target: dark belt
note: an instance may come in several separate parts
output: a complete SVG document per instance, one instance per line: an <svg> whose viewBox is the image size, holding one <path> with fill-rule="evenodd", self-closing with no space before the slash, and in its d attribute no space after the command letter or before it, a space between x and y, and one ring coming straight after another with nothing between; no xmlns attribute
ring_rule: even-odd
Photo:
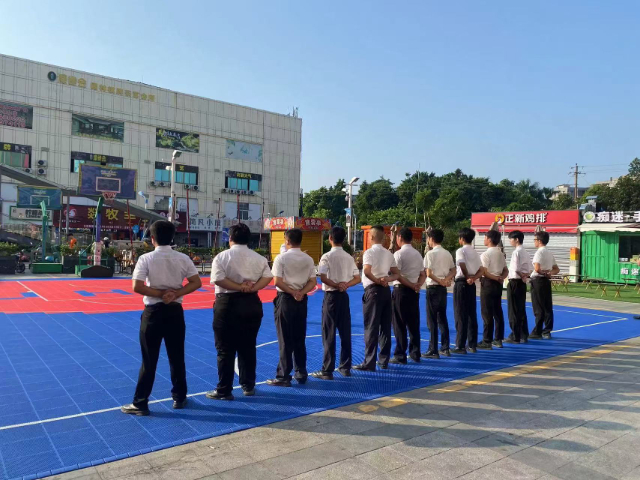
<svg viewBox="0 0 640 480"><path fill-rule="evenodd" d="M441 289L445 289L446 291L446 287L445 287L441 285L431 285L426 287L428 288L427 289L434 290Z"/></svg>
<svg viewBox="0 0 640 480"><path fill-rule="evenodd" d="M381 285L375 284L374 284L367 286L365 289L365 291L369 289L376 288L390 288L388 287L389 286L385 287Z"/></svg>
<svg viewBox="0 0 640 480"><path fill-rule="evenodd" d="M467 283L467 279L463 277L459 277L461 278L456 278L455 281L456 283L461 282Z"/></svg>

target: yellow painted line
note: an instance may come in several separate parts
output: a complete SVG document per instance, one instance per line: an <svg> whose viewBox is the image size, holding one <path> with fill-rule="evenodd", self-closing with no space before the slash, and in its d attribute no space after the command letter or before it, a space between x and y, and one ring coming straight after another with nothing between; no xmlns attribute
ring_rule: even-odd
<svg viewBox="0 0 640 480"><path fill-rule="evenodd" d="M362 405L358 407L359 409L360 410L365 413L369 413L378 410L379 407L378 407L374 405Z"/></svg>
<svg viewBox="0 0 640 480"><path fill-rule="evenodd" d="M379 403L378 405L383 407L386 408L391 408L406 404L409 402L399 398L392 398L394 399L387 400Z"/></svg>

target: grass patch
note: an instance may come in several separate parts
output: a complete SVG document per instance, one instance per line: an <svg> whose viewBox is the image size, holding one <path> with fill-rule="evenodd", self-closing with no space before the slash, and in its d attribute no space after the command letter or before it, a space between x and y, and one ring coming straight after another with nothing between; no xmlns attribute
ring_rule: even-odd
<svg viewBox="0 0 640 480"><path fill-rule="evenodd" d="M568 292L561 286L553 289L553 294L558 295L595 299L603 299L613 301L617 301L633 303L640 303L640 297L634 285L628 285L625 289L624 285L620 290L620 296L615 298L616 290L612 285L607 286L606 296L603 295L602 287L592 284L587 290L586 285L578 284L570 284L567 286Z"/></svg>

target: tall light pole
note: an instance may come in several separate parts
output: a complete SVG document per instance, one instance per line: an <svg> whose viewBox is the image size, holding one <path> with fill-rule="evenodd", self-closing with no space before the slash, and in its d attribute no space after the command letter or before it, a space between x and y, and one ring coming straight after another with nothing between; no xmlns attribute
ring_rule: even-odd
<svg viewBox="0 0 640 480"><path fill-rule="evenodd" d="M352 226L353 214L352 199L353 193L352 191L355 184L359 179L359 177L353 177L348 184L348 188L346 189L348 205L350 220L347 225L348 230L347 237L350 244L353 241L351 233L352 233Z"/></svg>
<svg viewBox="0 0 640 480"><path fill-rule="evenodd" d="M171 161L171 167L166 167L171 170L170 198L169 221L175 224L176 218L176 207L175 186L176 164L176 159L180 157L182 152L178 150L174 150ZM187 216L188 219L188 213Z"/></svg>

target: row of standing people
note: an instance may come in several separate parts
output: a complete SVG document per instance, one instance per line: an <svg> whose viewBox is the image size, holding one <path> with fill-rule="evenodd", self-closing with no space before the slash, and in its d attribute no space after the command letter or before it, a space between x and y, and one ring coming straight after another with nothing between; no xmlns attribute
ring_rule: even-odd
<svg viewBox="0 0 640 480"><path fill-rule="evenodd" d="M427 284L427 322L431 334L430 349L421 357L432 358L439 356L437 349L438 326L442 335L442 353L449 354L448 326L446 316L446 287L463 275L466 286L454 296L458 342L468 342L470 351L475 351L475 280L480 277L497 282L501 278L492 262L492 254L483 254L481 265L476 268L469 250L473 231L460 232L466 245L458 251L457 270L449 253L441 247L442 231L432 231L429 237L430 250L424 259L411 245L411 230L403 229L400 234L400 250L394 254L383 248L384 230L380 226L371 229L372 248L364 254L362 280L365 290L362 300L365 332L365 361L352 367L350 304L347 290L361 282L361 276L353 258L341 248L346 235L342 227L334 227L330 233L331 251L323 255L318 268L324 292L322 316L323 366L312 377L332 380L336 362L336 336L340 335L341 347L338 371L344 376L351 376L351 370L375 370L377 365L384 369L391 363L407 363L407 348L411 359L420 362L419 293L426 278ZM234 363L237 355L240 386L245 397L254 395L256 380L256 341L264 310L258 292L275 279L277 293L274 303L274 316L280 354L276 377L266 383L277 386L290 386L293 373L298 384L307 382L306 347L307 295L316 288L316 274L313 259L300 250L303 232L297 229L286 231L287 253L277 257L271 271L265 258L247 248L251 232L246 225L240 224L230 228L230 249L216 256L212 265L211 282L215 286L216 298L214 306L213 327L218 367L217 389L206 393L208 399L233 400ZM151 235L155 250L140 257L133 275L133 291L144 296L145 308L141 316L140 335L142 362L132 404L121 407L124 414L147 415L161 345L164 340L171 371L173 408L180 409L187 405L186 367L184 357L185 324L181 298L201 287L201 280L189 257L170 248L176 228L170 223L162 221L152 224ZM481 298L483 317L485 321L485 338L478 348L487 343L487 334L491 335L493 322L485 313L501 317L483 284ZM540 288L541 322L545 335L552 329L551 292L550 288ZM555 263L547 267L548 259L541 257L535 268L541 279L553 274ZM396 339L395 355L390 359L392 324ZM467 352L465 343L457 343L455 353ZM523 282L528 278L526 272L519 270ZM501 339L499 326L496 330L496 341ZM546 244L548 237L538 240ZM473 293L473 310L470 301Z"/></svg>

